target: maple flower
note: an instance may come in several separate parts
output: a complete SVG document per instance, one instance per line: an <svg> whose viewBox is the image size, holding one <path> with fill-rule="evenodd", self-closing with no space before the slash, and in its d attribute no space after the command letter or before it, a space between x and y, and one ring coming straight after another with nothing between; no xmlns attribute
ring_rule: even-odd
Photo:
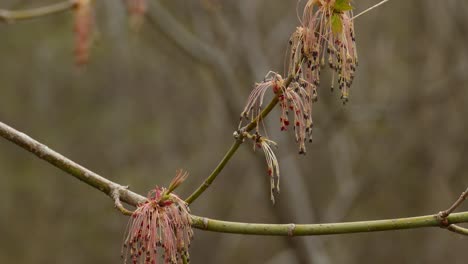
<svg viewBox="0 0 468 264"><path fill-rule="evenodd" d="M89 51L91 43L91 38L94 21L94 16L91 4L91 0L75 0L74 12L75 14L74 22L75 44L75 48L74 52L76 64L81 65L87 63L89 58Z"/></svg>
<svg viewBox="0 0 468 264"><path fill-rule="evenodd" d="M295 132L296 141L299 145L299 154L306 154L305 141L312 141L312 105L317 99L316 86L301 78L294 79L288 87L284 87L284 81L280 75L271 71L262 83L257 83L254 88L249 97L246 106L241 114L241 121L239 125L240 130L244 118L248 120L255 120L260 115L265 95L270 88L278 98L281 110L280 123L280 129L283 131L287 130L290 124L289 113L292 112L293 118L293 128ZM260 122L257 122L257 134L259 130L258 128Z"/></svg>
<svg viewBox="0 0 468 264"><path fill-rule="evenodd" d="M300 34L302 43L296 41L296 45L301 45L301 52L308 60L306 66L304 79L316 86L320 85L319 84L320 67L328 63L329 67L338 75L338 82L341 93L341 98L345 104L348 100L349 94L349 89L353 82L356 68L358 63L358 59L355 40L354 25L352 14L351 0L309 0L306 5L303 15L303 27L294 34ZM289 61L294 61L295 57L291 57ZM329 59L326 61L327 54Z"/></svg>
<svg viewBox="0 0 468 264"><path fill-rule="evenodd" d="M284 88L282 93L278 96L281 109L281 118L280 116L281 130L283 131L287 130L290 123L289 116L290 110L293 114L293 126L295 133L296 141L299 145L299 154L305 154L306 152L305 142L307 141L312 142L312 129L313 125L312 116L312 105L315 100L316 102L316 93L315 89L309 90L306 88L311 85L304 80L299 79L298 81L293 82L288 88Z"/></svg>
<svg viewBox="0 0 468 264"><path fill-rule="evenodd" d="M266 76L264 81L260 83L256 83L254 88L249 97L246 105L244 109L241 114L241 121L239 125L239 129L242 124L242 120L245 119L253 121L259 116L261 112L264 99L266 92L271 88L275 94L282 89L283 83L284 81L280 75L274 72L269 72ZM258 127L260 122L257 122L257 131Z"/></svg>
<svg viewBox="0 0 468 264"><path fill-rule="evenodd" d="M257 132L252 135L246 132L245 132L244 136L250 139L254 142L254 152L258 148L262 149L264 153L266 159L267 167L267 173L270 178L270 194L272 202L275 203L274 192L279 192L280 190L279 182L280 178L279 163L276 157L272 148L278 146L275 142L266 138L266 137L262 136Z"/></svg>
<svg viewBox="0 0 468 264"><path fill-rule="evenodd" d="M158 260L162 259L164 263L183 263L183 259L188 257L188 249L193 236L193 231L191 227L191 222L190 211L187 204L179 197L170 192L174 189L189 175L180 169L168 189L161 187L157 187L148 194L147 201L139 205L132 215L127 228L122 250L122 257L125 263L129 262L134 264L139 263L158 263Z"/></svg>

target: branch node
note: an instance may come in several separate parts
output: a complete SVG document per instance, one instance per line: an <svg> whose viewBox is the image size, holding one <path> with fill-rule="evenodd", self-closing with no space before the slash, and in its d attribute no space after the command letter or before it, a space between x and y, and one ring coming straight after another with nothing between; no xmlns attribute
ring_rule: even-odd
<svg viewBox="0 0 468 264"><path fill-rule="evenodd" d="M0 9L0 22L10 23L13 22L10 18L10 12L8 10L4 10Z"/></svg>
<svg viewBox="0 0 468 264"><path fill-rule="evenodd" d="M439 227L443 228L447 228L451 225L450 224L447 218L449 214L448 215L447 211L440 211L436 216L436 218L439 223Z"/></svg>
<svg viewBox="0 0 468 264"><path fill-rule="evenodd" d="M115 208L119 210L122 214L127 215L129 216L133 214L133 212L129 210L124 207L120 200L121 191L124 191L128 189L130 187L126 186L116 185L118 186L113 187L111 192L111 196L114 201Z"/></svg>
<svg viewBox="0 0 468 264"><path fill-rule="evenodd" d="M294 236L294 233L296 226L294 223L290 223L292 224L289 224L288 229L288 236Z"/></svg>
<svg viewBox="0 0 468 264"><path fill-rule="evenodd" d="M208 227L209 222L208 218L204 217L202 218L203 226L206 230Z"/></svg>
<svg viewBox="0 0 468 264"><path fill-rule="evenodd" d="M453 204L446 210L439 212L436 217L440 225L440 227L444 228L448 228L451 231L456 232L458 231L454 231L455 229L460 230L456 227L451 227L451 226L447 218L452 213L467 199L468 195L468 187Z"/></svg>
<svg viewBox="0 0 468 264"><path fill-rule="evenodd" d="M244 137L245 130L241 128L241 129L238 130L233 132L233 136L235 140L241 142L242 144L245 140L245 135Z"/></svg>

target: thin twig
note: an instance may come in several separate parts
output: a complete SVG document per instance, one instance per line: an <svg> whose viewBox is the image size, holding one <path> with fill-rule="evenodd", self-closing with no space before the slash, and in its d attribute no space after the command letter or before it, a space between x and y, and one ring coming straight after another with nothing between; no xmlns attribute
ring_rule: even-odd
<svg viewBox="0 0 468 264"><path fill-rule="evenodd" d="M115 187L115 188L111 193L111 197L113 198L115 207L123 214L129 216L133 214L133 212L125 208L122 203L120 199L120 192L124 190L128 189L128 186L118 186L120 187Z"/></svg>
<svg viewBox="0 0 468 264"><path fill-rule="evenodd" d="M452 205L451 207L446 210L439 213L440 217L444 218L448 216L452 213L467 199L468 195L468 187L460 196Z"/></svg>
<svg viewBox="0 0 468 264"><path fill-rule="evenodd" d="M310 236L357 233L385 231L422 228L427 227L439 227L439 222L436 215L427 215L414 217L391 219L366 221L337 223L315 224L279 224L243 223L215 220L196 216L192 216L193 223L192 226L198 229L217 232L250 235L288 236ZM451 214L447 219L451 224L468 222L468 212Z"/></svg>
<svg viewBox="0 0 468 264"><path fill-rule="evenodd" d="M61 2L41 7L22 10L8 10L0 9L0 22L5 22L10 23L23 20L28 20L55 14L61 13L69 10L73 8L76 4L76 0L69 0Z"/></svg>
<svg viewBox="0 0 468 264"><path fill-rule="evenodd" d="M297 224L264 224L242 223L223 221L196 216L192 216L192 226L198 229L217 232L257 235L294 236L303 236L341 234L364 232L369 232L430 227L436 227L441 226L437 215L430 215L407 218L393 219L370 221L326 224L311 224L305 225ZM119 196L120 200L128 204L136 206L146 200L146 198L129 190L123 186L109 180L81 166L28 136L0 122L0 136L12 142L64 171L91 186L103 192L112 198L113 191L119 190ZM458 226L453 227L453 224L464 223L468 222L468 212L450 214L446 219L453 230L462 231Z"/></svg>
<svg viewBox="0 0 468 264"><path fill-rule="evenodd" d="M221 161L213 171L204 181L185 201L190 204L198 198L211 184L216 178L225 166L234 155L241 144L242 144L244 136L243 133L238 133L236 140L227 152ZM244 127L239 130L242 132L249 132L254 129L259 121L263 119L272 111L279 101L278 96L275 96L263 111L252 121ZM295 77L291 74L287 78L284 83L284 87L288 87L292 82ZM303 63L304 62L301 58L300 62Z"/></svg>
<svg viewBox="0 0 468 264"><path fill-rule="evenodd" d="M389 1L390 0L384 0L370 7L356 15L352 17L352 21L353 20L366 13Z"/></svg>
<svg viewBox="0 0 468 264"><path fill-rule="evenodd" d="M462 227L454 224L452 224L447 227L448 230L453 232L459 234L463 235L468 236L468 229Z"/></svg>
<svg viewBox="0 0 468 264"><path fill-rule="evenodd" d="M463 228L459 226L453 224L452 225L448 219L448 217L467 199L468 195L468 187L453 204L447 210L439 212L437 216L437 219L439 223L440 227L445 228L450 231L460 234L464 235L468 235L468 229Z"/></svg>
<svg viewBox="0 0 468 264"><path fill-rule="evenodd" d="M216 178L235 153L239 147L242 143L242 139L236 139L236 140L232 145L223 158L213 171L204 181L185 201L189 204L190 204L198 198L211 184Z"/></svg>

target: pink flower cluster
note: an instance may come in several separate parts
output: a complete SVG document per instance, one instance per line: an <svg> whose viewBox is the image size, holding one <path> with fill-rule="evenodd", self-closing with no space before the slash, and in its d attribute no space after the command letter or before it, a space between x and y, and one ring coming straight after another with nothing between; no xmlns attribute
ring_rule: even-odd
<svg viewBox="0 0 468 264"><path fill-rule="evenodd" d="M298 70L293 66L299 63L299 58L306 58L307 64L302 64L301 75L310 85L309 89L314 90L317 88L320 82L320 68L326 64L334 71L332 83L332 89L336 73L338 76L338 84L341 91L341 98L345 104L349 97L349 89L353 83L356 68L358 64L358 59L355 40L354 23L352 16L352 7L349 0L309 0L304 10L303 16L302 27L298 28L291 38L290 73Z"/></svg>
<svg viewBox="0 0 468 264"><path fill-rule="evenodd" d="M245 107L241 114L241 121L239 125L239 130L244 136L253 139L256 144L263 149L267 159L268 173L271 177L276 170L279 180L279 165L270 147L274 142L260 135L259 130L260 125L263 121L261 117L262 107L266 93L270 88L277 97L281 109L280 124L280 130L285 131L292 125L300 154L306 154L305 142L312 142L312 130L313 126L312 113L313 103L317 101L318 97L317 91L320 84L320 71L327 63L333 71L332 90L335 77L337 75L343 103L347 103L349 96L349 89L353 82L358 60L355 41L354 25L352 11L351 0L309 0L306 4L302 19L302 25L291 35L290 42L288 69L288 77L285 81L280 74L269 72L262 83L256 83L248 99ZM241 129L243 118L257 123L256 134L250 135ZM272 200L273 200L274 181L272 177Z"/></svg>
<svg viewBox="0 0 468 264"><path fill-rule="evenodd" d="M131 217L128 227L122 250L122 256L125 262L129 260L133 263L158 263L161 259L163 263L183 263L183 259L188 257L188 249L193 236L193 231L191 227L191 220L187 204L181 199L173 194L167 194L167 189L156 187L153 191L149 193L147 201L139 206Z"/></svg>

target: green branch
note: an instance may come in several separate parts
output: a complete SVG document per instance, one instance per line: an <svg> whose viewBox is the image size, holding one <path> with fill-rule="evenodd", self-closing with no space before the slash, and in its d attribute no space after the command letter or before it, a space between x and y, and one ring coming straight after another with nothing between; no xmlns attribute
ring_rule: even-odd
<svg viewBox="0 0 468 264"><path fill-rule="evenodd" d="M55 14L63 12L72 9L76 4L76 0L69 0L58 3L53 4L46 6L36 8L21 10L13 11L0 9L0 22L14 22L22 20L28 20L36 18Z"/></svg>
<svg viewBox="0 0 468 264"><path fill-rule="evenodd" d="M242 140L236 140L232 145L223 158L217 166L213 171L205 180L202 185L200 185L198 189L193 192L185 201L189 204L190 204L200 196L211 184L216 178L218 174L222 171L225 166L229 161L242 143Z"/></svg>
<svg viewBox="0 0 468 264"><path fill-rule="evenodd" d="M198 229L217 232L250 235L288 236L311 236L370 232L387 231L407 229L412 229L428 227L439 227L443 226L438 218L438 215L427 215L425 216L380 220L337 223L315 224L260 224L232 222L216 220L195 216L192 217L193 221L193 227ZM454 229L455 227L462 231L466 232L467 230L453 225L454 224L468 222L468 212L450 214L447 218L450 225L448 229Z"/></svg>
<svg viewBox="0 0 468 264"><path fill-rule="evenodd" d="M455 224L450 224L447 228L448 230L461 235L468 236L468 229L466 228L461 227Z"/></svg>
<svg viewBox="0 0 468 264"><path fill-rule="evenodd" d="M198 198L211 184L216 178L230 160L234 155L239 147L242 143L243 139L243 135L241 133L236 140L227 152L221 161L213 171L204 181L185 201L190 204ZM242 131L249 132L255 128L260 120L263 119L272 111L279 101L278 97L275 96L263 111L252 121L248 125L241 129ZM284 81L284 86L287 87L290 85L295 76L291 75Z"/></svg>
<svg viewBox="0 0 468 264"><path fill-rule="evenodd" d="M122 201L134 206L146 200L146 198L130 191L125 187L111 181L74 162L43 144L33 139L27 135L12 128L0 121L0 136L28 151L45 161L73 176L79 180L99 190L107 195L115 201L115 205L120 210L121 205L117 201Z"/></svg>

